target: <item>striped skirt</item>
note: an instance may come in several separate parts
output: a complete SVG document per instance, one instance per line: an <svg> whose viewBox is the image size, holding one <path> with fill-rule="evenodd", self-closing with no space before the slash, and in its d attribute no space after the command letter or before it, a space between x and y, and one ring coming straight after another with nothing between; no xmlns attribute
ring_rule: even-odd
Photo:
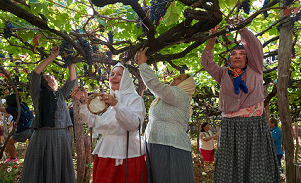
<svg viewBox="0 0 301 183"><path fill-rule="evenodd" d="M247 117L225 118L221 121L221 128L217 150L214 177L214 183L239 183L252 182L276 183L281 182L274 143L266 119L260 115L256 117Z"/></svg>
<svg viewBox="0 0 301 183"><path fill-rule="evenodd" d="M30 139L29 144L27 149L23 166L22 174L21 183L75 183L76 181L74 167L72 159L71 141L70 134L68 128L62 129L41 129L35 130Z"/></svg>
<svg viewBox="0 0 301 183"><path fill-rule="evenodd" d="M191 152L169 146L157 144L148 143L146 142L146 156L147 162L146 160L147 167L148 183L194 183L194 176L192 158Z"/></svg>

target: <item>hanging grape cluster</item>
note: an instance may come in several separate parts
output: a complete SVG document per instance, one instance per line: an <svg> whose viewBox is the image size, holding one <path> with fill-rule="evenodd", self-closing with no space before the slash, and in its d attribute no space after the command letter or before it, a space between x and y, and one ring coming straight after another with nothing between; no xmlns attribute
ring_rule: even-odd
<svg viewBox="0 0 301 183"><path fill-rule="evenodd" d="M6 21L5 23L5 27L3 33L4 33L4 37L5 39L9 39L12 35L12 32L14 32L10 29L14 28L11 23L12 22Z"/></svg>
<svg viewBox="0 0 301 183"><path fill-rule="evenodd" d="M155 23L154 24L158 26L160 22L160 19L164 16L166 12L166 8L167 2L164 0L153 0L151 1L150 14L150 18L151 22Z"/></svg>
<svg viewBox="0 0 301 183"><path fill-rule="evenodd" d="M263 7L269 3L271 1L269 0L264 0L264 2L262 8L263 10ZM262 12L264 16L265 19L266 17L267 19L268 15L267 11L263 11L265 12Z"/></svg>
<svg viewBox="0 0 301 183"><path fill-rule="evenodd" d="M249 14L250 12L250 0L244 0L240 6L239 5L239 9L243 9L246 14Z"/></svg>
<svg viewBox="0 0 301 183"><path fill-rule="evenodd" d="M97 53L99 49L98 46L93 44L92 47L92 49L93 53Z"/></svg>
<svg viewBox="0 0 301 183"><path fill-rule="evenodd" d="M64 66L65 68L70 65L71 65L71 62L74 57L74 53L72 45L71 45L65 40L64 39L61 43L60 48L60 54L62 57L64 61Z"/></svg>
<svg viewBox="0 0 301 183"><path fill-rule="evenodd" d="M109 43L113 44L112 43L114 42L114 36L112 32L110 30L108 34L107 32ZM113 55L111 51L107 51L106 54L108 58L108 62L111 63L112 61L112 57Z"/></svg>
<svg viewBox="0 0 301 183"><path fill-rule="evenodd" d="M88 41L85 39L81 37L80 38L79 36L78 41L80 45L83 49L87 57L88 63L90 65L92 65L92 50L90 45Z"/></svg>
<svg viewBox="0 0 301 183"><path fill-rule="evenodd" d="M99 27L100 31L100 32L104 32L105 31L104 28L105 28L101 23Z"/></svg>
<svg viewBox="0 0 301 183"><path fill-rule="evenodd" d="M147 30L145 26L144 26L140 17L138 17L138 23L136 25L137 29L138 28L142 27L142 32L145 33L147 32ZM146 14L147 12L145 7L142 7L142 9L143 9Z"/></svg>
<svg viewBox="0 0 301 183"><path fill-rule="evenodd" d="M189 69L186 64L182 65L181 64L180 70L180 74L184 74L185 72L185 70L189 70Z"/></svg>

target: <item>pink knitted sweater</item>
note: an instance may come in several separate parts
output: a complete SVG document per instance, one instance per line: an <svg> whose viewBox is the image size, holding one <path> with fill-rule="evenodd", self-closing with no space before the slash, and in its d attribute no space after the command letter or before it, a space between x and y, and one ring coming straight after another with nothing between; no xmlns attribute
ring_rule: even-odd
<svg viewBox="0 0 301 183"><path fill-rule="evenodd" d="M238 95L234 93L234 86L233 79L229 76L228 72L228 68L217 65L213 60L214 56L211 50L204 50L201 59L201 63L204 68L217 82L220 86L219 105L220 110L225 114L237 111L244 108L254 105L264 100L263 81L263 50L262 45L252 32L245 28L240 31L241 38L248 58L248 67L242 75L248 88L248 93L245 93L240 90Z"/></svg>

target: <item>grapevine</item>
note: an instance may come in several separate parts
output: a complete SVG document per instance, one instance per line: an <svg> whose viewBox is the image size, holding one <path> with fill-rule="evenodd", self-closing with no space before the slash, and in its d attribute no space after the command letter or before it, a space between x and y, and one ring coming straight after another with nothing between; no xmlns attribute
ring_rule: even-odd
<svg viewBox="0 0 301 183"><path fill-rule="evenodd" d="M154 24L158 26L161 18L164 17L164 16L166 12L166 8L167 2L164 0L153 0L151 1L150 14L150 18L151 22L155 23Z"/></svg>
<svg viewBox="0 0 301 183"><path fill-rule="evenodd" d="M239 5L239 9L243 9L246 14L249 14L250 12L250 3L249 5L250 1L251 0L244 0L240 6Z"/></svg>

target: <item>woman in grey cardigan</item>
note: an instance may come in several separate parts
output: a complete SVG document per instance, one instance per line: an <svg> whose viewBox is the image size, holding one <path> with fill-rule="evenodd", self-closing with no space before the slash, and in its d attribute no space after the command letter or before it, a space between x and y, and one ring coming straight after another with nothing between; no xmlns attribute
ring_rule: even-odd
<svg viewBox="0 0 301 183"><path fill-rule="evenodd" d="M50 57L47 58L36 67L31 75L31 97L33 102L34 110L36 115L30 127L31 128L35 129L28 146L23 167L21 182L28 183L37 183L39 182L48 183L76 182L74 167L72 159L71 142L70 134L68 129L72 124L66 104L66 99L76 82L76 73L74 64L68 66L70 76L65 83L63 87L58 89L57 83L53 76L47 75L41 75L42 71L53 61L55 60L59 53L58 49L56 52L52 52ZM57 47L53 47L53 51L59 48Z"/></svg>
<svg viewBox="0 0 301 183"><path fill-rule="evenodd" d="M151 105L149 112L149 121L147 125L145 133L148 176L148 182L163 183L171 182L174 183L190 183L194 182L193 168L191 152L191 142L186 132L189 119L192 112L190 104L196 86L192 77L187 74L182 74L175 78L170 85L165 84L158 79L154 72L146 63L147 58L145 54L147 49L143 50L139 51L138 61L141 76L148 89L157 97Z"/></svg>

